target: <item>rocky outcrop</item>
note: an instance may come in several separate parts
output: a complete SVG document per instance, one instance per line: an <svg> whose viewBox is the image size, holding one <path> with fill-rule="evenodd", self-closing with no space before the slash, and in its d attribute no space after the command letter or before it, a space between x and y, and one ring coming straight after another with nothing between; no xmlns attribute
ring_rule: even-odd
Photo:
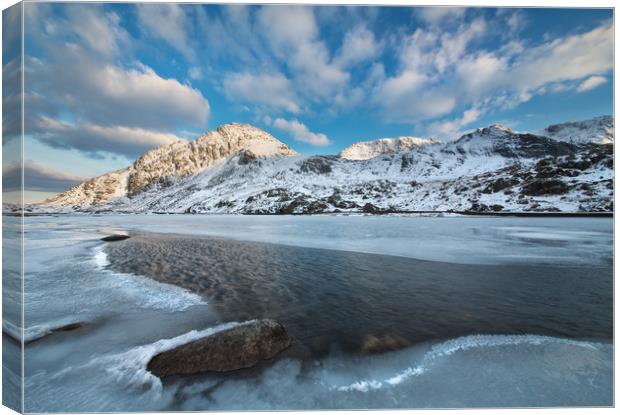
<svg viewBox="0 0 620 415"><path fill-rule="evenodd" d="M223 372L252 367L262 360L270 359L291 345L292 340L287 333L285 328L276 321L265 319L250 322L216 333L201 339L161 353L153 357L147 365L147 369L158 377L165 377L175 375L188 375L211 371Z"/></svg>
<svg viewBox="0 0 620 415"><path fill-rule="evenodd" d="M339 153L340 157L350 160L367 160L380 155L401 152L430 145L440 144L440 141L432 138L406 137L399 137L397 138L384 138L376 140L359 142L353 144L347 147Z"/></svg>

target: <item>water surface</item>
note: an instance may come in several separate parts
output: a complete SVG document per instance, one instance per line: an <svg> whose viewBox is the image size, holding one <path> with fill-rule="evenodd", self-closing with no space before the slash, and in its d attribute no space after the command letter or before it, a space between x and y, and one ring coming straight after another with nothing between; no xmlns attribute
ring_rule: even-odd
<svg viewBox="0 0 620 415"><path fill-rule="evenodd" d="M613 331L612 316L612 268L607 265L496 265L457 264L393 256L239 241L219 238L137 233L128 240L108 245L106 249L112 270L148 276L161 282L174 284L204 296L221 321L243 321L259 318L273 318L283 323L294 336L316 353L327 353L334 345L350 352L365 351L368 340L387 338L389 343L410 344L475 334L535 334L581 339L611 340Z"/></svg>

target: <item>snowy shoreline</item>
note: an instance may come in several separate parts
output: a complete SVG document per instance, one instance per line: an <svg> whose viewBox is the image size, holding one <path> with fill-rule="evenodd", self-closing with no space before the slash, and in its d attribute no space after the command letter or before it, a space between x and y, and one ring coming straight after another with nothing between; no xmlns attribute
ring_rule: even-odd
<svg viewBox="0 0 620 415"><path fill-rule="evenodd" d="M27 217L69 215L87 215L91 216L114 215L176 215L199 216L264 216L370 216L368 217L377 216L432 216L436 217L449 216L488 216L511 217L614 217L614 211L572 212L509 212L505 211L495 212L459 211L393 211L376 213L354 212L321 212L309 214L305 213L274 214L272 213L206 213L164 212L153 211L151 212L129 212L115 211L87 212L71 211L49 212L32 212L24 211L23 216ZM13 211L2 213L7 216L22 216L22 213Z"/></svg>

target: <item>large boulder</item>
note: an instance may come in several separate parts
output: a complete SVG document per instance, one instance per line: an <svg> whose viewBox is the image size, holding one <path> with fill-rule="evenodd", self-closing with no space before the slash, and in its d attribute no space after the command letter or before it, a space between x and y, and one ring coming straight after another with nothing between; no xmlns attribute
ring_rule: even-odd
<svg viewBox="0 0 620 415"><path fill-rule="evenodd" d="M163 377L174 375L190 375L210 371L223 372L252 367L261 360L270 359L291 345L292 339L281 324L273 320L263 319L240 325L214 334L198 340L161 353L153 357L147 365L147 369L156 376Z"/></svg>

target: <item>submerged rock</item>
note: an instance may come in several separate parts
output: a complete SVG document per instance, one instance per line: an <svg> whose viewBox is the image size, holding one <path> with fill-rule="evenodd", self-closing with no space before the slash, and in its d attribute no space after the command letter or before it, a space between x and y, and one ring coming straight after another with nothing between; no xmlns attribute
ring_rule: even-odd
<svg viewBox="0 0 620 415"><path fill-rule="evenodd" d="M190 375L210 371L223 372L252 367L262 360L270 359L291 345L292 339L281 324L272 320L264 319L237 326L217 333L154 356L147 365L147 369L159 378L174 375Z"/></svg>
<svg viewBox="0 0 620 415"><path fill-rule="evenodd" d="M53 329L52 332L56 332L71 331L84 327L84 323L78 322L74 322L76 323L72 323Z"/></svg>
<svg viewBox="0 0 620 415"><path fill-rule="evenodd" d="M101 238L102 242L103 241L109 242L118 241L129 239L130 237L129 235L121 234L113 234L115 235L111 235Z"/></svg>
<svg viewBox="0 0 620 415"><path fill-rule="evenodd" d="M387 334L383 336L366 335L363 339L360 350L361 354L371 354L399 350L410 346L411 344L408 340L396 334Z"/></svg>

